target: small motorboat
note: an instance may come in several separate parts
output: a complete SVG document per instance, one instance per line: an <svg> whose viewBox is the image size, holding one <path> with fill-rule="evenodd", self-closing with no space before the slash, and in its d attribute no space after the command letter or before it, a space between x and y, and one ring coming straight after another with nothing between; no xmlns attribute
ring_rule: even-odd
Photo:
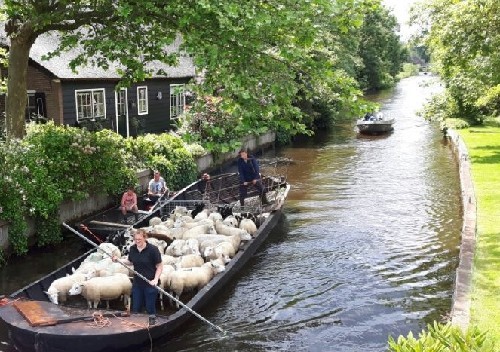
<svg viewBox="0 0 500 352"><path fill-rule="evenodd" d="M379 112L375 114L367 114L361 119L357 120L357 127L360 133L374 135L387 133L393 131L393 126L395 119L386 117L383 113Z"/></svg>

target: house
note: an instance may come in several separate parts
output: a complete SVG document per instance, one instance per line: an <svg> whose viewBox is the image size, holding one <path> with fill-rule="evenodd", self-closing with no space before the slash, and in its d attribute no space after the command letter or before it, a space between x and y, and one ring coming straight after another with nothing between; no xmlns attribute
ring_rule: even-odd
<svg viewBox="0 0 500 352"><path fill-rule="evenodd" d="M57 34L44 34L36 40L31 50L27 78L28 101L26 111L26 119L46 118L61 124L92 127L97 124L115 131L124 136L134 136L141 133L157 133L169 130L174 120L184 111L186 100L185 86L195 75L195 68L190 57L186 55L179 57L179 66L171 67L158 62L150 66L154 71L162 70L167 75L155 75L146 81L137 83L128 88L116 89L120 78L116 71L119 67L111 62L109 70L91 66L78 67L74 73L69 66L70 60L76 56L75 52L66 52L59 56L44 61L43 56L55 49L59 40ZM5 97L3 94L0 98L0 112L5 112ZM178 50L180 40L176 40L167 50ZM7 42L4 36L1 42Z"/></svg>

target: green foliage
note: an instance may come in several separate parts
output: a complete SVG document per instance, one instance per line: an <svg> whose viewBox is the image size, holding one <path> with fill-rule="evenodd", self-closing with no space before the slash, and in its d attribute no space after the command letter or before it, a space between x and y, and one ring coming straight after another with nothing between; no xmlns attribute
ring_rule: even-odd
<svg viewBox="0 0 500 352"><path fill-rule="evenodd" d="M14 140L0 143L0 163L6 167L0 168L0 195L2 211L0 217L9 222L9 240L15 254L24 254L28 250L26 217L34 218L37 231L37 245L42 246L59 242L62 238L58 213L59 205L65 200L83 200L91 194L120 194L127 186L137 184L135 170L143 166L161 170L169 179L169 186L174 189L182 187L196 178L196 166L190 152L186 150L180 138L167 135L148 135L135 139L125 139L107 128L97 132L90 132L85 129L61 126L50 123L44 124L30 124L26 138L21 141Z"/></svg>
<svg viewBox="0 0 500 352"><path fill-rule="evenodd" d="M397 76L398 79L401 79L417 75L419 74L419 65L418 65L411 63L404 63L402 66L402 70Z"/></svg>
<svg viewBox="0 0 500 352"><path fill-rule="evenodd" d="M399 37L396 33L397 23L396 18L385 8L381 6L374 6L369 8L364 18L363 25L360 30L360 36L359 53L362 63L357 71L357 77L362 89L367 91L383 89L393 86L395 82L396 75L400 72L402 63L406 55L406 51L399 41Z"/></svg>
<svg viewBox="0 0 500 352"><path fill-rule="evenodd" d="M207 154L207 152L200 144L196 143L191 143L193 144L187 144L185 147L188 152L194 157L199 157L203 156Z"/></svg>
<svg viewBox="0 0 500 352"><path fill-rule="evenodd" d="M242 124L242 118L238 117L238 111L230 112L231 104L226 104L224 99L218 97L206 96L204 97L197 97L188 111L182 115L178 132L186 142L191 143L195 142L201 144L206 150L215 154L227 152L233 150L239 146L241 138L244 134L253 133L265 132L265 128L256 126L257 118L250 126Z"/></svg>
<svg viewBox="0 0 500 352"><path fill-rule="evenodd" d="M183 140L178 137L168 134L152 135L154 134L147 134L133 139L127 139L125 143L128 152L132 155L134 162L142 167L146 167L155 170L159 170L165 179L170 189L180 189L196 179L197 175L197 168L191 153L185 149Z"/></svg>
<svg viewBox="0 0 500 352"><path fill-rule="evenodd" d="M58 126L52 123L42 125L31 125L23 144L33 145L50 174L47 179L57 185L56 189L61 194L60 198L75 200L85 199L92 193L118 194L129 185L135 183L135 170L131 168L130 157L126 155L125 139L112 131L105 129L94 133L83 129Z"/></svg>
<svg viewBox="0 0 500 352"><path fill-rule="evenodd" d="M466 120L457 118L448 118L443 122L442 127L445 127L450 128L456 130L465 129L471 127L470 123Z"/></svg>
<svg viewBox="0 0 500 352"><path fill-rule="evenodd" d="M458 115L465 117L473 123L482 123L487 117L499 115L500 101L497 88L500 84L500 55L497 49L500 42L500 27L494 24L498 23L498 14L500 10L500 4L496 1L488 1L468 0L464 1L444 0L427 0L416 9L414 17L415 23L419 23L424 30L422 40L430 50L434 66L444 82L450 98L448 102L458 109Z"/></svg>
<svg viewBox="0 0 500 352"><path fill-rule="evenodd" d="M459 327L448 324L439 324L435 321L433 325L429 324L427 327L427 331L423 330L416 339L410 331L407 337L399 336L396 342L390 335L389 340L389 351L396 352L480 352L495 352L493 344L487 340L487 333L481 333L476 327L472 327L464 334Z"/></svg>

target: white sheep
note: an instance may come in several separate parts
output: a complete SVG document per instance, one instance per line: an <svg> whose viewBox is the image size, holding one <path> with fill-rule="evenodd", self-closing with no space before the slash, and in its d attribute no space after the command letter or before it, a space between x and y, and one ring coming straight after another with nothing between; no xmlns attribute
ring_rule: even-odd
<svg viewBox="0 0 500 352"><path fill-rule="evenodd" d="M242 241L247 241L251 239L252 239L251 235L246 231L242 229L236 228L226 225L218 220L215 225L216 232L219 234L229 236L238 235Z"/></svg>
<svg viewBox="0 0 500 352"><path fill-rule="evenodd" d="M175 269L173 265L168 265L164 264L162 272L159 279L159 287L165 290L166 285L167 283L170 279L171 272L175 271ZM164 310L163 295L164 294L160 291L159 299L160 299L161 310Z"/></svg>
<svg viewBox="0 0 500 352"><path fill-rule="evenodd" d="M99 247L98 252L103 253L103 258L109 258L109 256L117 256L119 259L121 256L121 252L119 248L113 244L108 242L104 242L99 244Z"/></svg>
<svg viewBox="0 0 500 352"><path fill-rule="evenodd" d="M211 259L210 262L214 263L212 264L217 264L225 267L227 263L229 263L231 260L232 259L225 255L223 255L215 259Z"/></svg>
<svg viewBox="0 0 500 352"><path fill-rule="evenodd" d="M154 226L162 223L162 221L160 217L152 217L149 221L149 226L154 227Z"/></svg>
<svg viewBox="0 0 500 352"><path fill-rule="evenodd" d="M181 226L186 229L190 229L197 226L205 225L209 225L213 226L214 224L214 222L210 219L206 218L206 219L197 220L190 222L185 223Z"/></svg>
<svg viewBox="0 0 500 352"><path fill-rule="evenodd" d="M219 220L220 221L224 220L223 219L221 214L217 212L213 212L208 215L208 219L212 220L214 223Z"/></svg>
<svg viewBox="0 0 500 352"><path fill-rule="evenodd" d="M222 223L229 226L236 227L234 228L238 227L238 222L237 218L233 215L231 215L222 220ZM216 222L217 224L217 221Z"/></svg>
<svg viewBox="0 0 500 352"><path fill-rule="evenodd" d="M155 246L159 249L160 253L164 253L167 246L167 244L164 240L160 240L156 238L152 237L148 238L147 237L147 242Z"/></svg>
<svg viewBox="0 0 500 352"><path fill-rule="evenodd" d="M197 214L196 215L194 218L196 220L203 220L208 219L208 211L207 209L203 209L202 211Z"/></svg>
<svg viewBox="0 0 500 352"><path fill-rule="evenodd" d="M175 264L179 261L179 257L176 257L172 255L164 254L161 256L163 265L173 265Z"/></svg>
<svg viewBox="0 0 500 352"><path fill-rule="evenodd" d="M170 227L169 227L165 225L162 223L160 223L160 224L152 226L149 230L148 233L153 233L160 234L168 236L171 234L171 228L174 226Z"/></svg>
<svg viewBox="0 0 500 352"><path fill-rule="evenodd" d="M176 265L177 268L184 268L201 267L205 262L203 258L200 254L188 254L182 256L178 258Z"/></svg>
<svg viewBox="0 0 500 352"><path fill-rule="evenodd" d="M182 240L175 240L165 249L165 254L178 257L188 254L200 254L199 248L199 244L197 240L193 239Z"/></svg>
<svg viewBox="0 0 500 352"><path fill-rule="evenodd" d="M227 242L224 241L213 246L211 245L204 248L203 255L205 259L211 260L220 258L224 257L225 258L231 258L235 256L236 252L236 251L231 243Z"/></svg>
<svg viewBox="0 0 500 352"><path fill-rule="evenodd" d="M87 274L94 272L95 274L96 270L96 267L99 262L87 262L83 261L77 269L72 268L73 273L86 274ZM97 276L97 272L96 274L93 276Z"/></svg>
<svg viewBox="0 0 500 352"><path fill-rule="evenodd" d="M86 257L83 262L98 262L104 258L102 257L104 257L102 252L93 252Z"/></svg>
<svg viewBox="0 0 500 352"><path fill-rule="evenodd" d="M182 234L182 238L184 239L191 238L191 236L198 234L215 234L216 230L214 226L212 225L207 224L204 224L197 226L187 230Z"/></svg>
<svg viewBox="0 0 500 352"><path fill-rule="evenodd" d="M225 242L229 242L233 247L235 252L237 252L239 248L241 241L240 236L236 235L231 236L206 234L207 235L200 235L197 239L199 243L199 249L201 253L204 253L207 247L214 247L220 243Z"/></svg>
<svg viewBox="0 0 500 352"><path fill-rule="evenodd" d="M88 302L88 307L96 309L101 300L107 300L107 307L109 310L109 300L118 299L123 295L125 306L128 306L131 294L132 284L128 276L124 274L115 274L111 276L91 278L87 281L76 283L75 282L69 291L69 295L77 295L81 294Z"/></svg>
<svg viewBox="0 0 500 352"><path fill-rule="evenodd" d="M90 274L74 273L75 274L65 276L60 278L53 281L46 292L45 292L49 298L52 303L57 305L59 302L64 303L67 299L67 295L72 286L76 283L81 283L91 278Z"/></svg>
<svg viewBox="0 0 500 352"><path fill-rule="evenodd" d="M217 263L208 262L199 267L189 268L191 269L178 270L171 272L166 286L179 298L182 293L196 289L200 290L202 288L212 279L214 275L225 270L224 266Z"/></svg>
<svg viewBox="0 0 500 352"><path fill-rule="evenodd" d="M168 228L172 228L174 225L174 220L169 218L167 219L160 224Z"/></svg>
<svg viewBox="0 0 500 352"><path fill-rule="evenodd" d="M171 219L175 221L176 220L181 217L184 216L188 215L188 211L187 207L181 206L176 206L174 210L172 212L170 216Z"/></svg>
<svg viewBox="0 0 500 352"><path fill-rule="evenodd" d="M128 266L131 268L130 269L121 264L117 262L107 261L103 260L103 264L96 267L97 273L99 277L111 276L118 273L121 273L131 277L132 275L133 266Z"/></svg>
<svg viewBox="0 0 500 352"><path fill-rule="evenodd" d="M244 230L250 234L250 235L254 235L257 231L257 227L254 221L250 219L244 218L240 221L239 228Z"/></svg>

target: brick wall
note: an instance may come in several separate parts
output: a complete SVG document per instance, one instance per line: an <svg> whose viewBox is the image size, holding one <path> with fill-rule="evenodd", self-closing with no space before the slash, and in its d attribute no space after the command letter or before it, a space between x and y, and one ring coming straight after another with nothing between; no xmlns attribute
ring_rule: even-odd
<svg viewBox="0 0 500 352"><path fill-rule="evenodd" d="M60 106L60 104L58 104L60 87L59 80L55 79L52 74L49 73L42 68L37 67L36 65L31 64L28 66L27 79L27 89L36 91L37 92L45 93L46 109L48 118L53 120L57 123L62 123L62 116Z"/></svg>
<svg viewBox="0 0 500 352"><path fill-rule="evenodd" d="M27 77L27 90L45 94L46 111L49 119L56 121L56 123L62 123L62 114L60 101L62 96L60 91L61 89L59 80L43 68L30 61L28 66ZM5 112L5 94L0 94L0 113ZM2 69L2 75L5 75L5 69Z"/></svg>

